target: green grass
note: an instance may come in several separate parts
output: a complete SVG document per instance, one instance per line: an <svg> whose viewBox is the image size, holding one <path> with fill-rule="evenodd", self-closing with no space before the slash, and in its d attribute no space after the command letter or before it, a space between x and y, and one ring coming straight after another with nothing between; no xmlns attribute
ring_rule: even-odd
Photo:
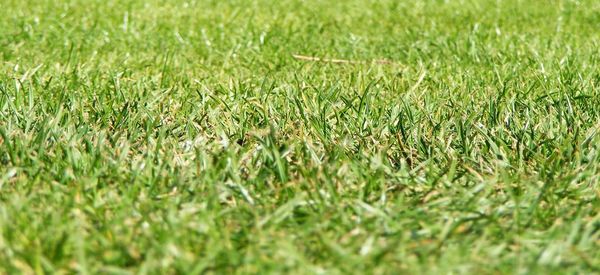
<svg viewBox="0 0 600 275"><path fill-rule="evenodd" d="M446 1L288 0L216 1L102 0L4 0L0 2L0 273L195 273L395 274L600 273L600 5L597 1L451 0ZM359 65L295 60L292 53L367 62ZM382 59L394 62L386 65L369 62Z"/></svg>

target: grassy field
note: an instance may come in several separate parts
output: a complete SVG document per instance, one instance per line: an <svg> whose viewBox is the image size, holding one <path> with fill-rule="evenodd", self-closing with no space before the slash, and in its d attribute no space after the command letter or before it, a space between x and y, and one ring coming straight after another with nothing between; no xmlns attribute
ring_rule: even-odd
<svg viewBox="0 0 600 275"><path fill-rule="evenodd" d="M66 0L1 0L0 5L0 273L190 273L395 274L599 273L600 269L600 7L599 1L451 0L444 1L190 0ZM343 63L294 59L293 54L354 61Z"/></svg>

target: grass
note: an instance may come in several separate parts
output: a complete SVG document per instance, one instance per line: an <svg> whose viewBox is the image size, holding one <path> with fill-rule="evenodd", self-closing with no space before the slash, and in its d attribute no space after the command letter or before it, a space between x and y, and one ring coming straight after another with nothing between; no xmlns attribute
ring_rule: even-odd
<svg viewBox="0 0 600 275"><path fill-rule="evenodd" d="M267 0L233 1L2 0L0 8L0 273L261 273L390 274L525 273L586 274L600 272L600 32L600 5L597 1L537 0L366 1ZM357 61L343 64L294 59L292 54Z"/></svg>

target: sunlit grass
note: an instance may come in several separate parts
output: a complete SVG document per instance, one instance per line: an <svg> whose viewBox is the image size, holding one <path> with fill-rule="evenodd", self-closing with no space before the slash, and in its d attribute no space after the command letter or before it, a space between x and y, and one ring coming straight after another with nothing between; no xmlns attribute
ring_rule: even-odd
<svg viewBox="0 0 600 275"><path fill-rule="evenodd" d="M432 273L600 273L600 91L600 3L593 1L364 1L273 1L3 0L0 7L0 273L299 273L358 274ZM338 62L295 59L294 54L349 62Z"/></svg>

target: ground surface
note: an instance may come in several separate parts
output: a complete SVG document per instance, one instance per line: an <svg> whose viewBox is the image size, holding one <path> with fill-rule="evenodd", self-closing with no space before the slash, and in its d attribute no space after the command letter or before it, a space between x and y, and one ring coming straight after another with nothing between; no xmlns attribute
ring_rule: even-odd
<svg viewBox="0 0 600 275"><path fill-rule="evenodd" d="M379 273L595 273L600 267L600 4L596 1L357 1L282 1L2 0L0 8L0 272L176 273ZM358 65L295 60L292 53L367 62ZM371 62L385 58L390 64Z"/></svg>

